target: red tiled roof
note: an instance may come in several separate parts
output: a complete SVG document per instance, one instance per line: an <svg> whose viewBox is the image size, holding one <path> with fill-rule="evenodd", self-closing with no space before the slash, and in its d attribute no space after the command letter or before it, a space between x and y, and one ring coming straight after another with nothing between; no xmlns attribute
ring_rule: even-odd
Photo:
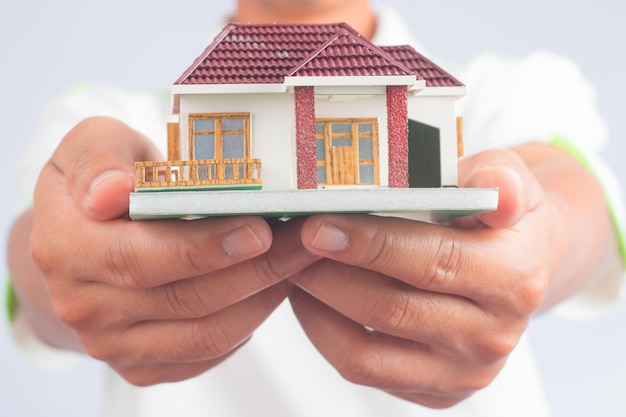
<svg viewBox="0 0 626 417"><path fill-rule="evenodd" d="M342 29L337 34L313 54L309 60L288 75L293 76L383 76L412 75L411 71L403 67L395 60L382 52L380 48L373 45L360 36L355 36L352 32Z"/></svg>
<svg viewBox="0 0 626 417"><path fill-rule="evenodd" d="M418 79L425 79L427 87L441 87L464 86L461 82L442 69L437 65L419 53L413 47L406 45L401 46L383 46L381 48L396 60L412 71L416 75Z"/></svg>
<svg viewBox="0 0 626 417"><path fill-rule="evenodd" d="M427 85L462 85L434 64L409 47L377 47L361 36L346 23L332 24L297 25L269 24L265 25L229 24L174 84L256 84L283 83L285 76L390 76L415 74L427 80Z"/></svg>

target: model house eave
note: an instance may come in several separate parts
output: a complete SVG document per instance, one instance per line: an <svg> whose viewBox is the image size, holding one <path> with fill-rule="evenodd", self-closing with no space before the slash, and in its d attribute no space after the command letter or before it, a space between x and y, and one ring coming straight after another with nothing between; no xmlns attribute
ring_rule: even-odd
<svg viewBox="0 0 626 417"><path fill-rule="evenodd" d="M285 77L284 85L291 86L367 86L412 86L419 82L414 75L400 75L398 76L307 76ZM425 84L423 80L418 80Z"/></svg>
<svg viewBox="0 0 626 417"><path fill-rule="evenodd" d="M266 83L260 84L178 84L173 86L172 91L174 95L212 94L253 94L282 93L287 92L287 86L282 83L274 83L270 84Z"/></svg>
<svg viewBox="0 0 626 417"><path fill-rule="evenodd" d="M417 80L415 76L411 75L409 76L362 76L358 77L348 76L340 76L286 77L284 83L242 84L178 84L173 86L172 91L173 95L200 94L250 94L283 93L294 87L302 86L325 87L346 87L356 89L350 93L353 94L357 93L359 88L368 89L368 87L407 86L412 90L423 90L426 86L425 80Z"/></svg>
<svg viewBox="0 0 626 417"><path fill-rule="evenodd" d="M419 96L424 97L428 96L432 97L453 96L459 98L465 96L467 91L465 85L461 86L456 86L436 87L416 88L414 87L409 89L409 94L415 96Z"/></svg>

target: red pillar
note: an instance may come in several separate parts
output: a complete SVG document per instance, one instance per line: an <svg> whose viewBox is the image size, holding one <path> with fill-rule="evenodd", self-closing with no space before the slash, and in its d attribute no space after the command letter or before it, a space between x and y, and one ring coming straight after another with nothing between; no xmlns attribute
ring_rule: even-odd
<svg viewBox="0 0 626 417"><path fill-rule="evenodd" d="M297 153L297 189L317 189L317 167L316 152L315 117L314 87L302 87L298 86L294 88L295 110L296 137Z"/></svg>
<svg viewBox="0 0 626 417"><path fill-rule="evenodd" d="M408 120L407 97L407 86L387 86L387 112L389 167L389 187L396 188L408 188Z"/></svg>

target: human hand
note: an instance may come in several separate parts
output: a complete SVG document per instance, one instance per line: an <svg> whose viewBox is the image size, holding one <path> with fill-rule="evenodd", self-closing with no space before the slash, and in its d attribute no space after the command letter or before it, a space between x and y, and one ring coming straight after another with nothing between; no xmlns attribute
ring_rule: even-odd
<svg viewBox="0 0 626 417"><path fill-rule="evenodd" d="M186 379L203 372L229 356L249 338L251 334L287 295L290 285L282 279L318 259L305 251L300 244L297 221L274 227L275 240L267 221L257 217L214 218L190 221L177 220L134 222L127 218L129 195L134 186L134 161L159 158L149 141L137 132L112 119L94 118L82 122L66 136L42 172L36 188L32 218L31 245L34 259L49 293L51 310L70 329L76 341L61 341L49 334L48 343L63 347L73 347L106 362L130 382L141 385ZM28 295L21 291L23 308L29 309ZM16 289L24 289L29 285L16 285Z"/></svg>
<svg viewBox="0 0 626 417"><path fill-rule="evenodd" d="M314 215L303 224L302 241L308 250L325 258L290 279L300 290L294 289L290 297L294 312L314 345L345 379L355 383L379 388L399 397L433 408L450 407L489 384L499 372L534 313L573 291L572 271L577 267L584 276L591 268L569 257L572 253L584 256L570 249L575 236L569 224L571 208L562 199L565 192L555 196L554 176L546 174L554 164L543 164L532 172L516 153L509 151L490 151L462 160L460 168L460 185L468 187L498 187L500 191L499 207L496 211L458 220L447 226L365 215ZM589 176L565 155L559 154L557 167L571 171L568 181ZM598 193L583 198L594 200ZM582 178L576 186L585 188ZM589 253L589 260L597 255Z"/></svg>

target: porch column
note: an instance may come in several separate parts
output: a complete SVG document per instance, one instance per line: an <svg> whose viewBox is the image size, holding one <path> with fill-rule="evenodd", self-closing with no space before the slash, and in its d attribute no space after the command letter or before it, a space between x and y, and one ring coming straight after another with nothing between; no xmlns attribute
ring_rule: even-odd
<svg viewBox="0 0 626 417"><path fill-rule="evenodd" d="M407 86L387 86L387 116L388 138L389 173L388 181L389 187L396 188L408 188L408 120L407 97Z"/></svg>
<svg viewBox="0 0 626 417"><path fill-rule="evenodd" d="M296 86L294 89L295 111L296 140L297 150L297 189L317 189L317 168L316 145L315 111L314 94L314 87L304 86Z"/></svg>

